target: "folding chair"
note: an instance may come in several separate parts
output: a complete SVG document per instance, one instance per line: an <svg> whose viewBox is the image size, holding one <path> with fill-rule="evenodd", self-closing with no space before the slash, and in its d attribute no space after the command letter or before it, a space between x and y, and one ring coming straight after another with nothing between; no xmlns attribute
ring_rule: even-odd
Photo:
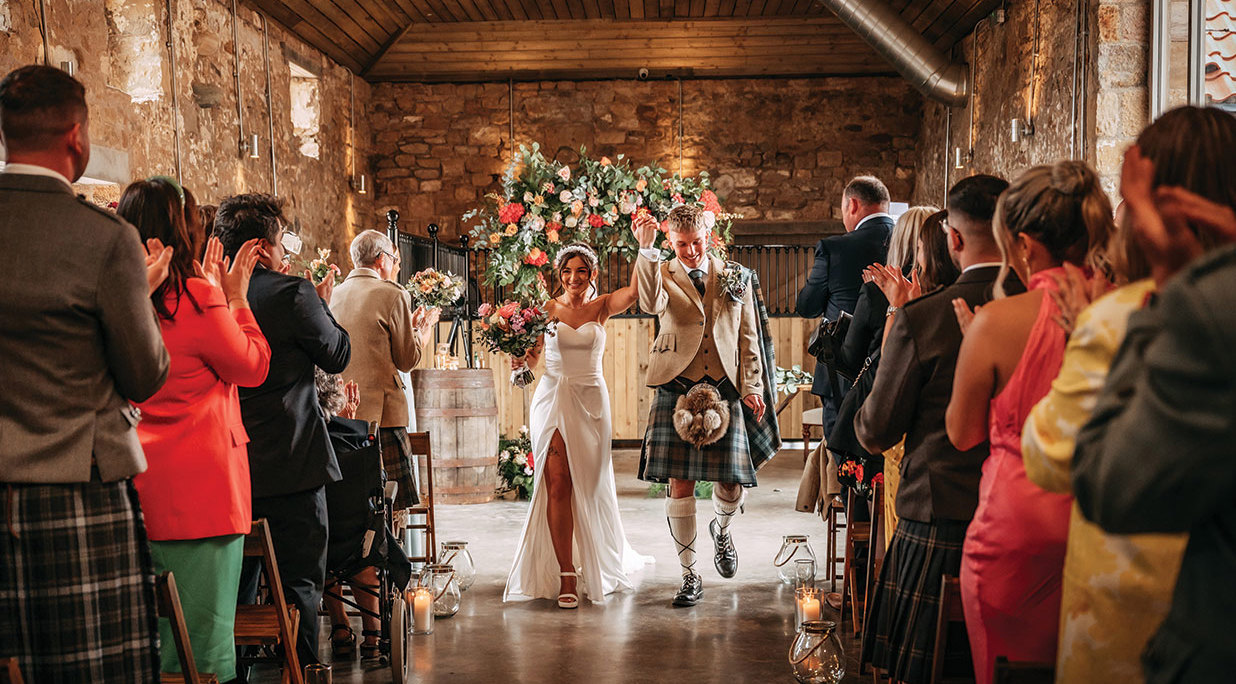
<svg viewBox="0 0 1236 684"><path fill-rule="evenodd" d="M0 684L24 684L24 682L18 662L16 658L7 657L5 658L0 658Z"/></svg>
<svg viewBox="0 0 1236 684"><path fill-rule="evenodd" d="M303 684L303 677L298 658L296 645L299 615L297 609L287 604L283 589L268 523L264 518L253 522L251 532L245 536L243 556L261 558L262 573L268 581L270 600L268 604L238 604L235 622L235 642L240 646L273 647L282 645L283 655L283 683ZM258 656L245 661L269 660Z"/></svg>
<svg viewBox="0 0 1236 684"><path fill-rule="evenodd" d="M1052 684L1055 680L1055 668L1053 664L1028 662L1011 662L1004 656L997 656L994 668L993 684Z"/></svg>
<svg viewBox="0 0 1236 684"><path fill-rule="evenodd" d="M414 563L433 564L437 562L437 552L435 520L433 458L429 432L412 432L407 435L412 458L422 458L423 467L419 467L422 477L418 480L421 484L420 503L408 509L409 518L405 526L405 530L424 530L426 542L424 555L414 556L409 552L408 560ZM424 523L413 523L411 516L424 515Z"/></svg>
<svg viewBox="0 0 1236 684"><path fill-rule="evenodd" d="M949 649L948 636L948 627L952 624L960 624L964 627L965 619L960 589L959 577L944 576L941 581L940 607L937 615L936 630L936 638L933 651L933 668L931 684L972 684L975 680L971 667L964 676L946 676L944 672L945 655ZM966 652L969 653L968 638Z"/></svg>
<svg viewBox="0 0 1236 684"><path fill-rule="evenodd" d="M158 617L169 619L174 643L181 669L181 673L160 673L160 681L169 684L209 684L217 682L216 675L207 673L201 673L197 671L189 636L173 574L167 571L158 576L156 586L156 600Z"/></svg>

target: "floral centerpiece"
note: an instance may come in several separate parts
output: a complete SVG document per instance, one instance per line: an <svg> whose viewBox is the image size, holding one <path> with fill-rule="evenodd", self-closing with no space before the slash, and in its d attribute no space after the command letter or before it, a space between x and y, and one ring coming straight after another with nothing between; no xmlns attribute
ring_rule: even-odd
<svg viewBox="0 0 1236 684"><path fill-rule="evenodd" d="M635 168L624 156L592 158L583 147L575 166L544 157L537 143L521 147L504 176L501 194L487 195L484 205L463 215L479 248L490 249L485 274L485 284L510 287L517 298L537 302L547 298L547 268L562 245L577 241L591 245L603 260L613 252L631 260L639 249L630 227L636 213L648 212L662 222L662 234L669 211L679 204L691 204L702 207L713 231L713 250L723 254L735 215L724 213L704 171L695 178L682 177L651 164ZM658 236L657 247L669 252L663 236Z"/></svg>
<svg viewBox="0 0 1236 684"><path fill-rule="evenodd" d="M811 384L813 381L813 374L802 369L801 365L795 364L789 369L778 366L774 375L776 387L778 395L791 395L797 393L800 385Z"/></svg>
<svg viewBox="0 0 1236 684"><path fill-rule="evenodd" d="M406 286L415 302L421 306L433 308L443 308L451 306L463 296L464 288L463 278L448 272L444 273L431 268L427 268L413 275Z"/></svg>
<svg viewBox="0 0 1236 684"><path fill-rule="evenodd" d="M499 465L498 470L504 491L515 490L521 498L531 498L534 482L535 467L530 436L526 426L521 426L518 437L514 439L503 437L499 440Z"/></svg>
<svg viewBox="0 0 1236 684"><path fill-rule="evenodd" d="M515 357L523 356L536 345L542 334L551 334L549 316L541 306L523 306L518 302L508 300L496 307L489 303L482 304L478 310L481 341L489 351L505 353ZM528 367L512 372L511 383L517 387L525 387L533 381L533 373Z"/></svg>

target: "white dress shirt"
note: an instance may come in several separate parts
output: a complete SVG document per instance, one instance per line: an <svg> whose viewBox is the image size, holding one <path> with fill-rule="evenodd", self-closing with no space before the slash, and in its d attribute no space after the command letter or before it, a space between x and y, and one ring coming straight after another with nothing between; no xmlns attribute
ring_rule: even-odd
<svg viewBox="0 0 1236 684"><path fill-rule="evenodd" d="M58 172L48 168L36 165L17 163L9 163L4 165L3 173L42 176L56 179L62 182L71 189L73 184L64 176Z"/></svg>
<svg viewBox="0 0 1236 684"><path fill-rule="evenodd" d="M876 212L878 213L871 214L865 217L856 225L854 230L856 231L862 228L864 224L871 220L883 217L893 220L893 217L889 214L885 212Z"/></svg>
<svg viewBox="0 0 1236 684"><path fill-rule="evenodd" d="M661 252L655 248L640 248L639 255L653 262L660 262ZM711 260L706 254L705 257L695 269L688 270L700 270L706 277L709 273L711 264Z"/></svg>

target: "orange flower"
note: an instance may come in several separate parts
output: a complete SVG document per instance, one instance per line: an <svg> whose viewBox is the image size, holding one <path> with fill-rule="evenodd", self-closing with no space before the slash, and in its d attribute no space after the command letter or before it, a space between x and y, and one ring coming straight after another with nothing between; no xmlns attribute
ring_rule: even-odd
<svg viewBox="0 0 1236 684"><path fill-rule="evenodd" d="M608 166L612 163L611 161L608 157L604 156L603 156L600 161L600 165L603 167Z"/></svg>
<svg viewBox="0 0 1236 684"><path fill-rule="evenodd" d="M518 226L513 223L507 225L505 230L505 234L509 236L513 236L517 234L518 230Z"/></svg>
<svg viewBox="0 0 1236 684"><path fill-rule="evenodd" d="M546 232L547 240L551 243L557 243L559 240L559 235L558 231L554 230L550 230Z"/></svg>
<svg viewBox="0 0 1236 684"><path fill-rule="evenodd" d="M637 182L635 186L636 191L641 193L645 191L647 187L647 182L644 178L640 178Z"/></svg>
<svg viewBox="0 0 1236 684"><path fill-rule="evenodd" d="M491 244L495 245L499 244L502 238L500 234L496 233L491 233L489 237Z"/></svg>

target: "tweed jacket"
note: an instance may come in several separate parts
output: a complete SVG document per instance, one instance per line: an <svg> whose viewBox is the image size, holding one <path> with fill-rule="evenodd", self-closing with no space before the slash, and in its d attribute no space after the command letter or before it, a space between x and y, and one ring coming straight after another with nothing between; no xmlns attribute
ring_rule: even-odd
<svg viewBox="0 0 1236 684"><path fill-rule="evenodd" d="M166 382L169 359L149 296L144 253L137 230L116 216L75 197L70 187L55 178L3 172L0 176L0 253L5 255L5 280L0 290L0 483L66 483L91 481L94 463L103 482L122 480L145 470L146 463L135 428L141 414L129 404L148 399Z"/></svg>
<svg viewBox="0 0 1236 684"><path fill-rule="evenodd" d="M368 422L378 422L381 427L407 427L409 414L404 384L397 373L409 371L419 363L422 353L419 332L412 325L412 301L409 293L394 282L383 280L371 268L355 268L335 290L332 296L331 309L337 320L347 331L351 340L352 354L350 363L342 374L345 380L356 381L361 401L355 418Z"/></svg>
<svg viewBox="0 0 1236 684"><path fill-rule="evenodd" d="M726 264L712 255L703 298L696 290L685 267L676 259L656 263L641 254L636 263L640 308L659 317L660 331L652 345L646 385L655 387L669 383L684 372L705 348L706 335L711 336L718 353L722 376L729 379L742 396L762 393L764 387L757 316L753 299L753 288L749 286L740 302L722 292L719 276ZM712 330L706 330L706 312L710 307L714 316Z"/></svg>

